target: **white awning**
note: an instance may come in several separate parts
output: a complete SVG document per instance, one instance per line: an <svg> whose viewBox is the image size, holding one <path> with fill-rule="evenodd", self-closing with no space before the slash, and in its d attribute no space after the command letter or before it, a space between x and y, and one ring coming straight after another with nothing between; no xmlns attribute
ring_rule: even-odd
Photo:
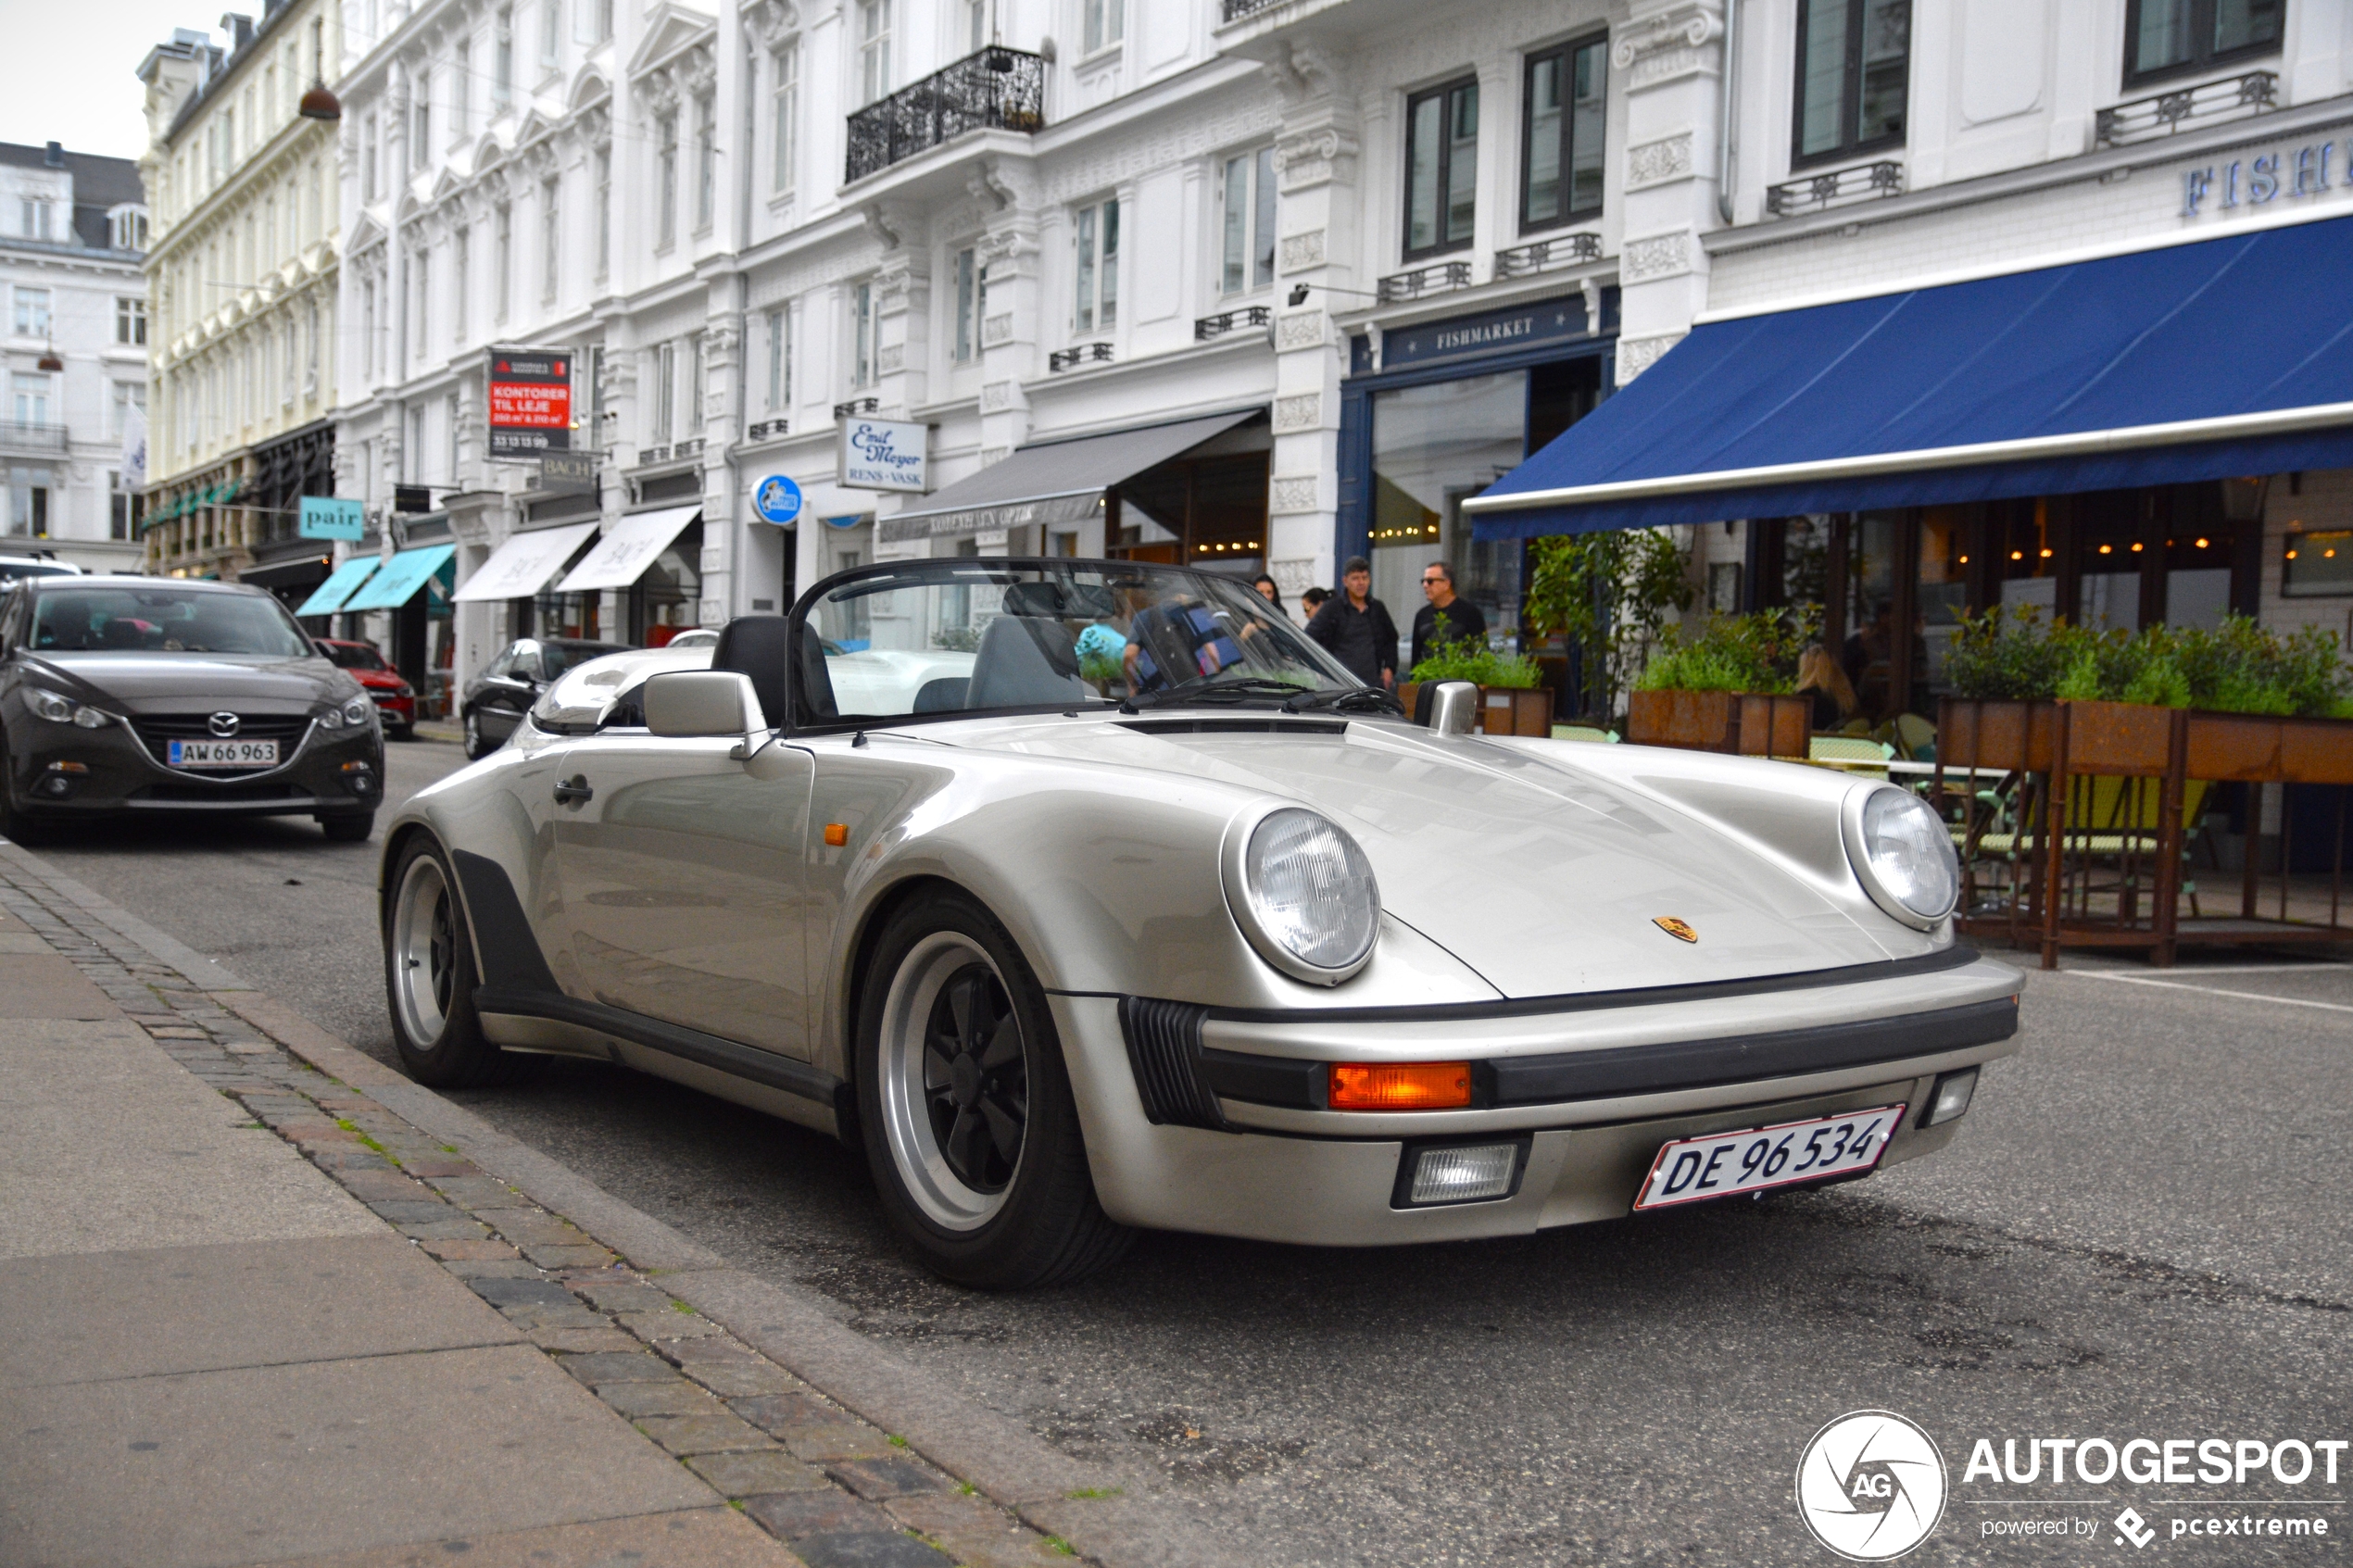
<svg viewBox="0 0 2353 1568"><path fill-rule="evenodd" d="M998 462L925 498L920 505L882 520L878 533L887 543L1041 523L1075 522L1092 515L1104 490L1198 445L1257 415L1255 409L1024 446Z"/></svg>
<svg viewBox="0 0 2353 1568"><path fill-rule="evenodd" d="M557 585L560 592L583 592L631 586L687 524L700 515L701 508L697 505L646 512L627 517L607 528L595 548Z"/></svg>
<svg viewBox="0 0 2353 1568"><path fill-rule="evenodd" d="M520 533L502 543L451 596L459 603L512 599L535 595L598 528L596 521L586 522Z"/></svg>

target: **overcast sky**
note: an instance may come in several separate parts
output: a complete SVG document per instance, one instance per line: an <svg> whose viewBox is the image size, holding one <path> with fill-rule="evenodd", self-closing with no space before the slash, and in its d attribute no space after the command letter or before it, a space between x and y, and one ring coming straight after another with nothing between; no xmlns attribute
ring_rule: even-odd
<svg viewBox="0 0 2353 1568"><path fill-rule="evenodd" d="M242 9L258 16L260 1L184 0L0 0L0 36L7 37L7 89L0 94L0 142L38 145L55 139L71 151L136 158L146 145L143 87L134 73L147 51L181 26L220 34L219 19L224 10Z"/></svg>

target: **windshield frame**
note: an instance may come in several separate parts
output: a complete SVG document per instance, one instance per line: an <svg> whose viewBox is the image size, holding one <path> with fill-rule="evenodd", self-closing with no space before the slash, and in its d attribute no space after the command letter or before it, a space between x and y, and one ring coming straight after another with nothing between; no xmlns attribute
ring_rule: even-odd
<svg viewBox="0 0 2353 1568"><path fill-rule="evenodd" d="M837 572L815 583L797 598L788 615L788 646L796 650L819 605L845 585L872 581L857 596L891 590L893 579L969 577L983 580L1008 573L1067 574L1075 570L1105 573L1171 574L1215 583L1257 597L1246 580L1190 567L1082 557L958 557L875 562ZM1194 707L1189 700L1104 699L1075 706L1069 702L808 720L799 659L792 658L787 670L788 709L784 725L771 725L787 735L827 735L950 721L1058 713L1127 716ZM1269 607L1263 618L1281 623L1297 637L1309 659L1320 665L1327 684L1302 691L1340 692L1380 690L1365 684L1286 617ZM1199 705L1231 713L1236 706L1216 702Z"/></svg>
<svg viewBox="0 0 2353 1568"><path fill-rule="evenodd" d="M22 633L24 647L35 656L132 654L146 657L170 657L317 660L328 663L312 638L275 596L259 589L231 584L204 584L178 580L130 574L85 575L18 579L29 594L27 618ZM73 594L182 594L191 604L208 598L234 599L266 604L296 648L271 652L214 650L206 648L128 648L43 646L32 639L44 605Z"/></svg>

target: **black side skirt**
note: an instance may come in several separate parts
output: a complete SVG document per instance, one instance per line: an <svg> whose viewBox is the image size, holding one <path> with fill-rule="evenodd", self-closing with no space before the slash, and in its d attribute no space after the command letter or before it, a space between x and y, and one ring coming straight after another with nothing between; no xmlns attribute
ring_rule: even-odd
<svg viewBox="0 0 2353 1568"><path fill-rule="evenodd" d="M484 985L473 990L473 1004L479 1012L545 1018L607 1035L844 1112L846 1082L805 1062L601 1003L584 1000L553 991L502 985Z"/></svg>

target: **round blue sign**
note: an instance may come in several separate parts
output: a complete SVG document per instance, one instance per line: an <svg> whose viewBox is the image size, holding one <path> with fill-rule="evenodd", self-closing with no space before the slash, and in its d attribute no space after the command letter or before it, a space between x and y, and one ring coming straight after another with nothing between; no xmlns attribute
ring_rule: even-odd
<svg viewBox="0 0 2353 1568"><path fill-rule="evenodd" d="M794 481L784 475L770 475L760 482L755 492L755 509L761 520L774 524L786 524L793 521L800 512L803 503L802 492Z"/></svg>

